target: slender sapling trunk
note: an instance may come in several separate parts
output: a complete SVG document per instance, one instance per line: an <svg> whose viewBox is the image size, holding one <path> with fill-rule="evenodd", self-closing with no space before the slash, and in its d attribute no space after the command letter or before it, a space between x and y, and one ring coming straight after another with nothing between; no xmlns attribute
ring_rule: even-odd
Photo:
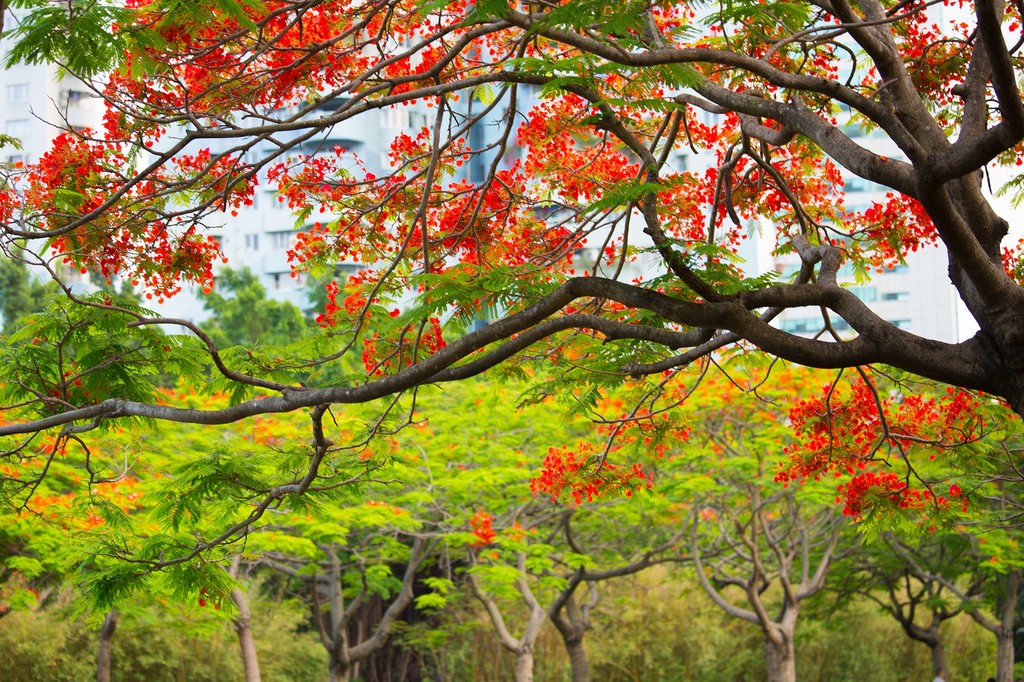
<svg viewBox="0 0 1024 682"><path fill-rule="evenodd" d="M116 628L119 616L118 609L111 609L106 615L102 626L100 630L100 635L97 660L97 682L110 682L112 667L112 641Z"/></svg>

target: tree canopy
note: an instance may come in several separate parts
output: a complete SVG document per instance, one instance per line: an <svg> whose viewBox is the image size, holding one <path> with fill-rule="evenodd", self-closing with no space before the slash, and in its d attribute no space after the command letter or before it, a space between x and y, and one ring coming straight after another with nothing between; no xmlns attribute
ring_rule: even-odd
<svg viewBox="0 0 1024 682"><path fill-rule="evenodd" d="M58 6L21 0L28 12L3 36L16 58L50 59L88 80L106 106L102 130L63 130L39 160L0 167L0 248L61 282L66 296L10 337L0 356L11 375L2 385L4 451L15 460L42 431L56 434L54 450L84 431L135 417L175 423L221 424L259 415L309 409L312 420L307 468L287 484L262 488L266 502L309 489L326 457L412 420L415 401L395 397L423 386L462 380L493 368L536 378L532 400L553 394L607 423L612 440L637 427L636 448L648 447L661 415L696 394L708 366L738 353L759 353L808 366L841 370L877 363L957 387L949 401L980 403L958 389L985 392L1024 414L1024 267L984 189L984 173L990 165L1018 163L1024 132L1024 101L1019 90L1020 7L986 0L941 3L826 0L713 3L571 0L561 3L257 0L71 2L60 6L62 30L44 40ZM295 273L322 276L341 261L362 263L360 273L327 282L318 333L290 344L224 348L188 320L169 319L105 292L77 295L64 280L71 269L130 281L148 301L163 301L187 285L210 289L221 250L210 231L249 208L264 187L294 211L299 232L288 256ZM901 263L908 252L944 244L952 283L981 331L959 344L922 338L886 321L836 279L844 263L862 274ZM337 130L374 112L427 112L426 124L397 134L384 161L361 157ZM735 254L755 217L778 233L777 253L797 254L801 267L792 279L744 272ZM167 402L145 384L166 373L232 395L228 406ZM326 439L322 425L330 406L377 401L381 409L345 444ZM802 307L822 310L822 335L806 339L770 324L784 310ZM884 198L859 211L843 202L844 171L888 188ZM607 413L598 388L629 380L639 387L634 404ZM861 369L874 425L888 418L878 391ZM631 469L615 481L627 489L644 483L645 473ZM830 320L842 318L854 332L849 339L836 334ZM858 135L866 129L892 149L884 152ZM712 161L706 170L685 167L686 155ZM638 275L628 265L639 257L657 265ZM604 467L610 446L587 459ZM25 490L24 481L7 480L6 490ZM853 454L869 462L878 449ZM114 21L109 38L95 36Z"/></svg>

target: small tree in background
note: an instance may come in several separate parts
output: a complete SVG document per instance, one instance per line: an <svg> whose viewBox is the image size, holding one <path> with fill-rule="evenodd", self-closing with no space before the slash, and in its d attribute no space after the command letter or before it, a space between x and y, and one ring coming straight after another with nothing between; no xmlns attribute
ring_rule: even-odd
<svg viewBox="0 0 1024 682"><path fill-rule="evenodd" d="M268 299L264 288L253 273L247 268L236 270L226 268L218 271L216 286L208 293L202 294L202 304L211 316L201 327L218 347L256 344L274 346L285 346L299 341L308 336L310 331L300 309L291 303Z"/></svg>
<svg viewBox="0 0 1024 682"><path fill-rule="evenodd" d="M20 327L22 318L32 313L38 312L57 291L59 287L53 282L45 282L32 276L26 266L19 259L0 257L0 310L3 322L3 333L8 335Z"/></svg>

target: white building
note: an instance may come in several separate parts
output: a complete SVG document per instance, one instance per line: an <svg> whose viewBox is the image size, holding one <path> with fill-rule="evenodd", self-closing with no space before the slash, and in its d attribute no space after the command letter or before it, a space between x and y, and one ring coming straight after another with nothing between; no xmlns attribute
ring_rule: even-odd
<svg viewBox="0 0 1024 682"><path fill-rule="evenodd" d="M7 135L20 140L22 149L7 146L0 150L0 160L6 162L35 161L46 152L53 138L64 129L100 129L102 118L101 101L94 96L82 82L70 76L61 77L54 67L42 65L19 65L0 72L0 93L3 97L2 118L2 131Z"/></svg>

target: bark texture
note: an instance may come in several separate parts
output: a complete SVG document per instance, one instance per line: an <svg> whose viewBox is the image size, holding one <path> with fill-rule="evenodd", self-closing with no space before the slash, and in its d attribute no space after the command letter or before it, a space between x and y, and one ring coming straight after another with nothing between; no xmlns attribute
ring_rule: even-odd
<svg viewBox="0 0 1024 682"><path fill-rule="evenodd" d="M231 597L238 610L238 614L234 621L234 627L238 637L246 682L261 682L261 676L251 621L251 614L245 593L239 588L231 590Z"/></svg>
<svg viewBox="0 0 1024 682"><path fill-rule="evenodd" d="M786 634L781 638L782 642L778 644L766 636L765 641L766 665L768 676L768 682L796 682L796 660L794 643L791 634Z"/></svg>
<svg viewBox="0 0 1024 682"><path fill-rule="evenodd" d="M112 670L112 644L119 617L119 611L113 608L106 615L100 631L97 660L97 682L110 682Z"/></svg>
<svg viewBox="0 0 1024 682"><path fill-rule="evenodd" d="M515 682L533 682L534 678L534 656L531 647L524 645L516 655L515 676Z"/></svg>

